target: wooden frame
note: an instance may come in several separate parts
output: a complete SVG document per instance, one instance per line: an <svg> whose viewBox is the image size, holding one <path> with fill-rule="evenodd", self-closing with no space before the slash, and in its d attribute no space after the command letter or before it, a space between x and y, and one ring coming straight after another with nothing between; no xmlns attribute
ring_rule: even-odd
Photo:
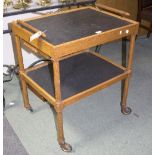
<svg viewBox="0 0 155 155"><path fill-rule="evenodd" d="M65 142L63 130L63 118L62 114L63 108L81 99L113 84L121 80L125 81L121 104L122 109L122 113L127 114L131 112L130 108L126 107L126 103L128 91L129 79L131 75L135 41L135 37L138 31L138 23L136 22L105 11L101 11L96 8L90 7L84 7L50 15L45 15L37 18L43 18L49 16L55 16L58 14L66 13L87 8L90 8L98 11L103 12L109 15L129 22L130 24L126 26L121 27L90 36L61 44L59 45L54 45L44 40L43 38L36 39L30 43L29 38L33 34L19 25L25 21L19 23L15 21L12 24L12 30L15 38L17 57L19 65L22 89L22 92L24 100L24 106L29 109L32 109L29 103L27 89L27 84L31 87L42 97L46 100L52 105L53 105L56 111L57 115L58 139L59 144L64 151L71 151L71 146ZM121 66L110 60L96 53L90 52L97 57L101 58L123 70L123 73L113 78L99 84L86 90L72 96L66 99L62 100L61 88L60 77L60 68L59 64L60 60L65 59L72 56L80 53L89 48L115 40L126 37L129 36L130 38L130 47L128 61L128 66L126 67ZM53 65L54 79L55 97L48 93L28 76L27 73L33 70L36 70L41 67L47 65L47 62L40 65L33 67L29 69L24 69L22 54L21 49L21 41L24 41L29 48L36 53L46 57L47 56L51 61ZM27 21L37 19L35 18L26 20Z"/></svg>

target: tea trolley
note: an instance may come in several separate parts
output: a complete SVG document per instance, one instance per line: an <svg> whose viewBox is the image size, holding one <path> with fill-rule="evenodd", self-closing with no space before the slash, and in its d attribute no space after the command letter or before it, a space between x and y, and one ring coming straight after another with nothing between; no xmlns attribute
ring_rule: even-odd
<svg viewBox="0 0 155 155"><path fill-rule="evenodd" d="M49 14L25 20L19 20L12 22L12 30L15 41L17 57L19 65L19 72L22 89L22 93L24 102L24 107L30 110L33 110L29 102L27 89L30 89L43 100L45 100L53 106L56 112L57 132L58 142L63 151L70 152L72 149L71 145L65 142L63 127L63 109L81 99L109 86L119 81L125 81L121 103L121 110L123 114L130 114L131 110L127 105L127 99L129 82L132 72L132 67L135 41L135 37L138 31L139 24L132 20L99 9L95 7L87 6L53 14ZM129 51L127 68L97 53L90 50L90 48L116 40L124 38L124 37L128 37L130 41L130 46ZM24 68L23 59L21 48L23 46L27 46L33 53L41 55L46 61L40 64L35 65L29 68ZM40 37L30 41L31 36L40 31L41 33Z"/></svg>

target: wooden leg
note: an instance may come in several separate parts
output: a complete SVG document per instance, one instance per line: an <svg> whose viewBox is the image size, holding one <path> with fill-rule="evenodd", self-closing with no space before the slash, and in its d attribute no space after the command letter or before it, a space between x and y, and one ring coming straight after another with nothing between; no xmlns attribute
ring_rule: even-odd
<svg viewBox="0 0 155 155"><path fill-rule="evenodd" d="M57 126L57 130L58 134L57 132L58 138L58 142L60 145L64 143L65 139L64 138L63 123L63 117L62 112L56 112L56 118Z"/></svg>
<svg viewBox="0 0 155 155"><path fill-rule="evenodd" d="M124 86L122 98L121 105L121 110L123 114L127 115L131 113L131 108L129 107L127 107L127 98L128 92L129 82L129 78L127 78L124 82Z"/></svg>
<svg viewBox="0 0 155 155"><path fill-rule="evenodd" d="M121 106L121 110L123 114L127 115L131 113L131 108L127 107L127 101L128 91L129 83L130 73L128 77L129 78L126 78L123 84L122 89L122 95ZM131 72L132 68L133 58L134 51L135 41L135 35L132 35L130 41L130 47L129 52L128 63L127 70Z"/></svg>
<svg viewBox="0 0 155 155"><path fill-rule="evenodd" d="M17 58L19 65L19 75L20 73L20 72L24 72L24 67L22 54L20 42L20 38L17 36L15 36L16 50L17 54ZM31 112L33 111L30 104L29 105L28 93L27 89L27 85L24 79L23 80L20 74L21 87L23 98L24 103L24 107L31 111Z"/></svg>
<svg viewBox="0 0 155 155"><path fill-rule="evenodd" d="M54 83L55 97L57 102L61 102L61 96L60 81L60 70L59 61L53 61L52 64L53 62L53 67L54 79Z"/></svg>
<svg viewBox="0 0 155 155"><path fill-rule="evenodd" d="M21 89L24 103L24 107L32 112L33 112L33 110L29 102L28 93L27 89L27 85L25 81L21 78L20 81L21 79Z"/></svg>
<svg viewBox="0 0 155 155"><path fill-rule="evenodd" d="M58 142L61 148L64 152L71 152L72 150L72 149L71 145L65 142L63 127L63 118L62 111L63 109L61 105L61 95L60 80L60 70L59 61L54 61L53 63L54 79L55 94L56 102L55 110L56 112L56 116L57 132Z"/></svg>
<svg viewBox="0 0 155 155"><path fill-rule="evenodd" d="M122 38L122 66L125 67L126 67L127 63L126 61L127 57L127 38ZM123 94L124 88L125 80L122 80L121 83L121 103L122 101Z"/></svg>
<svg viewBox="0 0 155 155"><path fill-rule="evenodd" d="M58 142L61 148L64 152L71 152L72 150L72 149L71 145L65 142L64 134L63 125L63 117L62 112L57 112L56 116L57 120L56 118L57 124L57 133L58 137L57 135L58 139Z"/></svg>
<svg viewBox="0 0 155 155"><path fill-rule="evenodd" d="M127 66L127 61L126 63L127 59L126 61L127 57L127 38L122 38L122 66L125 67Z"/></svg>

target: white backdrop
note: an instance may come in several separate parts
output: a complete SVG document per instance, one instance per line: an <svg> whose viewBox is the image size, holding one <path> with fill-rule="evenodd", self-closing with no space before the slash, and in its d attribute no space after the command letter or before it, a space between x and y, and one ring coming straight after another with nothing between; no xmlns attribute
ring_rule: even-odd
<svg viewBox="0 0 155 155"><path fill-rule="evenodd" d="M3 34L3 64L12 65L16 64L15 63L14 54L12 44L11 38L10 34ZM29 18L36 16L38 16L37 14L33 13L29 13L25 14L18 15L6 17L3 18L3 30L9 29L8 28L8 23L12 22L13 20ZM29 53L24 50L21 51L23 51L24 63L25 67L29 66L30 64L36 60L40 59L39 58L30 53ZM54 9L50 10L42 11L43 12L55 11L58 9ZM57 0L51 0L55 3L57 3Z"/></svg>

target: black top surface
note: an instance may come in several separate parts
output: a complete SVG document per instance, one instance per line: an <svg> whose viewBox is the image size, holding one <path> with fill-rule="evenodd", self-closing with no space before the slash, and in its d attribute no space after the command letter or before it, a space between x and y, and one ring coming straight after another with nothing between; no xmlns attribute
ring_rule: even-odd
<svg viewBox="0 0 155 155"><path fill-rule="evenodd" d="M108 80L123 73L124 72L123 70L104 60L92 54L88 53L82 53L84 54L77 55L64 60L60 61L60 77L61 89L62 99L65 99L81 92L99 84ZM50 65L46 66L43 67L33 71L29 72L28 75L29 76L38 84L51 95L54 96L54 89L53 68L51 63Z"/></svg>
<svg viewBox="0 0 155 155"><path fill-rule="evenodd" d="M129 22L125 21L109 15L107 15L101 12L88 8L85 9L76 11L63 14L56 15L54 16L50 16L42 18L29 21L27 23L38 29L42 31L46 30L46 40L52 44L56 45L71 41L78 39L96 34L97 31L102 31L102 32L120 27L130 24Z"/></svg>

